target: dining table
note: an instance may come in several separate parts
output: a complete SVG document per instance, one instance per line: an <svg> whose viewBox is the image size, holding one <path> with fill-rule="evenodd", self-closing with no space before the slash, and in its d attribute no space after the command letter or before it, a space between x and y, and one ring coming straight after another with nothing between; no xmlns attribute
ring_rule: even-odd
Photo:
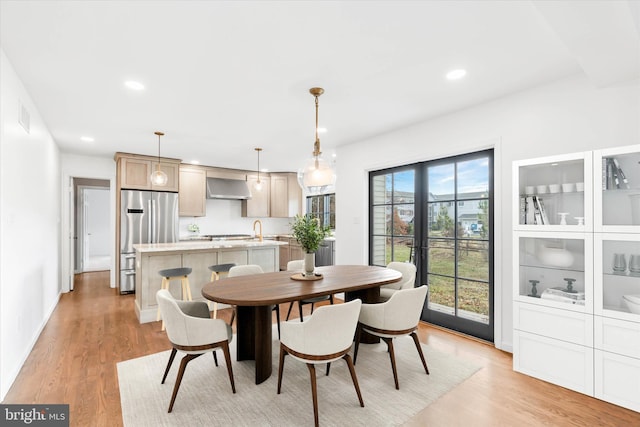
<svg viewBox="0 0 640 427"><path fill-rule="evenodd" d="M274 305L344 292L346 301L361 299L363 303L378 303L380 298L380 286L399 281L402 276L400 272L385 267L364 265L334 265L328 266L316 267L315 274L320 275L296 281L292 276L300 277L300 272L283 271L223 278L206 284L202 289L202 294L207 300L236 306L236 344L238 361L255 360L255 383L259 384L267 380L272 372L272 309ZM375 342L375 337L369 336L367 342Z"/></svg>

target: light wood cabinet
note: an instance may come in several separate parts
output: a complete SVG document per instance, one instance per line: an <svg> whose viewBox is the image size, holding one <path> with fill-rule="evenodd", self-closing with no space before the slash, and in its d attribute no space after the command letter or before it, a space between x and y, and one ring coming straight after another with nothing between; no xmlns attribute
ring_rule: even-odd
<svg viewBox="0 0 640 427"><path fill-rule="evenodd" d="M123 153L116 153L115 159L117 163L119 186L120 189L129 189L179 192L179 166L180 160L176 159L161 159L160 165L160 169L167 174L168 180L166 185L162 186L154 186L151 182L150 175L157 168L158 162L156 158Z"/></svg>
<svg viewBox="0 0 640 427"><path fill-rule="evenodd" d="M302 213L302 191L297 182L297 175L294 173L270 173L271 184L270 207L270 217L289 218Z"/></svg>
<svg viewBox="0 0 640 427"><path fill-rule="evenodd" d="M179 216L194 216L192 217L206 216L206 171L198 168L182 167L181 165L179 175Z"/></svg>
<svg viewBox="0 0 640 427"><path fill-rule="evenodd" d="M270 178L263 175L260 176L260 181L263 183L261 191L256 191L254 187L257 181L257 175L247 175L247 183L252 195L251 199L242 201L242 217L270 217Z"/></svg>

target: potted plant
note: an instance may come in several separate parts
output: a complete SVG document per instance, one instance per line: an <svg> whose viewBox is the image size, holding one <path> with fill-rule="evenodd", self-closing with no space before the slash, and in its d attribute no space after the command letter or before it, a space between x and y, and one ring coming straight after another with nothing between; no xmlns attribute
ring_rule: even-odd
<svg viewBox="0 0 640 427"><path fill-rule="evenodd" d="M304 265L304 272L305 276L310 276L314 274L315 262L315 253L318 249L321 243L330 233L330 226L321 226L318 218L314 217L310 214L305 215L296 215L292 224L292 233L294 237L301 246L305 252Z"/></svg>

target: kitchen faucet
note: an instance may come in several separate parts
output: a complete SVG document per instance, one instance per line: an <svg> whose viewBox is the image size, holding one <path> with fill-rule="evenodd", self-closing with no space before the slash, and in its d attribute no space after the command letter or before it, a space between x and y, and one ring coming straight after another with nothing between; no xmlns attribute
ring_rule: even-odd
<svg viewBox="0 0 640 427"><path fill-rule="evenodd" d="M253 229L254 233L256 232L256 224L260 225L259 226L259 230L260 230L259 234L254 234L257 236L255 237L258 237L260 242L264 241L263 240L263 228L261 220L258 219L254 221L253 225Z"/></svg>

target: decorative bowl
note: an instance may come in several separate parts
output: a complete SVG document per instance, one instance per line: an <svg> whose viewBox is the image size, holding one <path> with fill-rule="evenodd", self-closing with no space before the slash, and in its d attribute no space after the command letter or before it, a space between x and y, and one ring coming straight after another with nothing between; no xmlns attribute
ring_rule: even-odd
<svg viewBox="0 0 640 427"><path fill-rule="evenodd" d="M630 311L635 314L640 314L640 295L623 295L623 300L625 304Z"/></svg>

